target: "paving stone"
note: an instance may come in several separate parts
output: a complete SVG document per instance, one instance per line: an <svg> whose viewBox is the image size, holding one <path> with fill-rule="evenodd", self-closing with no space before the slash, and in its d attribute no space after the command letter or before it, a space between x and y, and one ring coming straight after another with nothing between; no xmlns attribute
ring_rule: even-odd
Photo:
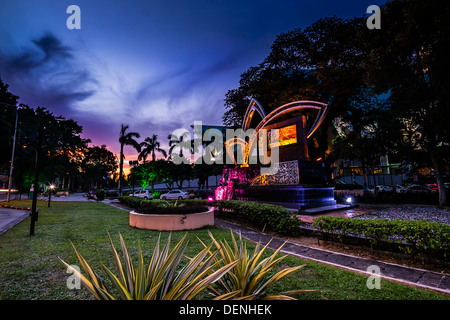
<svg viewBox="0 0 450 320"><path fill-rule="evenodd" d="M310 249L299 253L303 256L314 259L321 260L325 257L331 254L328 252L312 249Z"/></svg>
<svg viewBox="0 0 450 320"><path fill-rule="evenodd" d="M354 257L344 255L336 254L331 253L331 254L328 255L322 258L323 261L327 261L335 264L344 266L348 266L354 262L356 258Z"/></svg>
<svg viewBox="0 0 450 320"><path fill-rule="evenodd" d="M385 268L381 268L381 275L398 279L412 282L416 282L424 275L425 271L407 268L400 266L385 264Z"/></svg>
<svg viewBox="0 0 450 320"><path fill-rule="evenodd" d="M368 259L356 258L349 264L346 266L348 267L366 272L369 267L370 266L375 265L379 267L380 267L380 271L385 265L385 264L379 261Z"/></svg>
<svg viewBox="0 0 450 320"><path fill-rule="evenodd" d="M446 275L447 276L444 276L440 283L439 288L442 289L449 290L450 292L450 276Z"/></svg>
<svg viewBox="0 0 450 320"><path fill-rule="evenodd" d="M441 282L443 275L441 274L430 272L425 272L421 278L417 281L418 284L430 286L434 287L438 287Z"/></svg>

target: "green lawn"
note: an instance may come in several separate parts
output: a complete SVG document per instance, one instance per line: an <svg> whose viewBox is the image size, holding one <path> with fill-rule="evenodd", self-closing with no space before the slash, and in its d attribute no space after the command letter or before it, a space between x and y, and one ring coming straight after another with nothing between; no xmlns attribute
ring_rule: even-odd
<svg viewBox="0 0 450 320"><path fill-rule="evenodd" d="M122 234L129 250L137 253L138 242L141 244L147 264L151 250L156 242L159 232L138 229L128 226L128 212L101 203L87 202L52 202L52 207L48 209L46 201L38 201L40 211L34 236L29 236L30 219L28 218L4 234L0 235L0 300L17 299L55 299L59 300L70 299L90 299L91 295L83 288L79 290L69 290L66 286L66 281L69 275L57 258L58 256L70 264L79 264L69 242L72 242L96 271L102 276L100 261L113 270L113 262L107 234L109 232L118 250L119 246L118 233ZM336 299L340 300L351 299L399 299L408 300L449 299L449 296L425 290L421 290L392 282L382 280L380 290L369 290L366 286L366 277L358 274L332 267L288 256L278 268L303 264L308 265L272 288L272 293L295 289L319 289L320 291L305 294L299 299ZM189 244L186 255L193 256L202 248L196 237L209 244L207 229L188 232ZM230 231L213 226L210 229L216 238L230 240ZM183 236L186 232L172 232L173 245ZM29 200L13 201L13 205L31 205ZM169 233L165 232L161 236L164 244ZM249 243L249 249L254 247Z"/></svg>

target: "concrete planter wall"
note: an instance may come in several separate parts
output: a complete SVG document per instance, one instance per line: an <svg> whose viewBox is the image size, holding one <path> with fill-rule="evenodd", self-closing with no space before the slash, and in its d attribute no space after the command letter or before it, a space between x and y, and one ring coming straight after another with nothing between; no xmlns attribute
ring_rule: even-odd
<svg viewBox="0 0 450 320"><path fill-rule="evenodd" d="M162 215L154 214L143 214L132 211L130 213L129 225L136 228L152 230L163 231L189 230L196 229L206 226L214 225L214 210L212 209L206 212L194 213L185 215L181 214L176 214L170 215L166 214Z"/></svg>

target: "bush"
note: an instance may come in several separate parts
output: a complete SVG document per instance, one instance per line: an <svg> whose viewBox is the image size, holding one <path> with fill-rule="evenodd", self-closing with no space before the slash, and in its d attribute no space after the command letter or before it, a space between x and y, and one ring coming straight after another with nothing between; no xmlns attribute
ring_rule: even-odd
<svg viewBox="0 0 450 320"><path fill-rule="evenodd" d="M260 203L235 200L224 200L220 201L214 201L214 207L215 205L219 217L229 217L236 220L246 222L258 227L265 228L265 230L269 230L281 234L296 236L300 234L300 228L301 220L293 216L293 212L280 206L269 204L264 204Z"/></svg>
<svg viewBox="0 0 450 320"><path fill-rule="evenodd" d="M153 194L153 199L159 199L161 194L161 192L155 191Z"/></svg>
<svg viewBox="0 0 450 320"><path fill-rule="evenodd" d="M317 217L314 221L312 226L324 233L332 234L342 241L344 236L348 235L355 236L363 236L368 239L373 246L381 245L383 243L396 244L400 251L411 254L413 257L417 254L425 254L429 256L437 256L446 258L450 250L450 226L439 222L429 222L421 220L416 221L410 220L405 221L401 220L371 219L351 219L339 217Z"/></svg>
<svg viewBox="0 0 450 320"><path fill-rule="evenodd" d="M121 203L128 206L132 208L137 208L141 206L141 202L144 201L149 201L147 200L142 200L144 199L139 197L123 196L119 196L118 199Z"/></svg>
<svg viewBox="0 0 450 320"><path fill-rule="evenodd" d="M97 201L101 201L104 200L105 196L105 192L102 188L101 190L97 190L96 193Z"/></svg>

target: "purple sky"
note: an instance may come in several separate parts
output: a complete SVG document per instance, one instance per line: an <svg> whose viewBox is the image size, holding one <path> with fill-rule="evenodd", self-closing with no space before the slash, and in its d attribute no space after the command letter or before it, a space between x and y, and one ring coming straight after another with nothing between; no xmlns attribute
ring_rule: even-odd
<svg viewBox="0 0 450 320"><path fill-rule="evenodd" d="M94 145L105 145L116 154L119 150L118 137L121 123L128 124L131 130L141 133L141 140L156 133L162 145L167 150L167 135L177 128L188 128L193 121L201 121L205 124L221 125L226 91L237 87L241 73L258 64L268 55L272 42L278 34L301 27L305 27L322 17L337 15L344 18L364 15L368 6L372 4L380 5L386 1L360 0L339 1L333 0L298 1L230 0L203 1L197 0L128 0L124 1L74 0L67 1L29 0L0 0L0 77L11 86L9 90L20 97L20 102L35 107L46 107L57 115L73 119L83 126L83 137L91 139ZM66 27L67 7L74 4L81 8L81 30L70 30ZM133 160L138 156L131 148L126 148L127 160Z"/></svg>

